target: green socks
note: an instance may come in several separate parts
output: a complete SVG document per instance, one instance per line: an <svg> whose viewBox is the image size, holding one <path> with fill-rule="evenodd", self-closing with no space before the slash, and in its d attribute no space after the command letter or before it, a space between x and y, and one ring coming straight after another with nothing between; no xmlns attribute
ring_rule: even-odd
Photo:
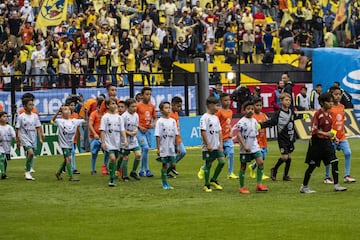
<svg viewBox="0 0 360 240"><path fill-rule="evenodd" d="M31 169L32 162L32 158L26 157L26 170L28 173Z"/></svg>
<svg viewBox="0 0 360 240"><path fill-rule="evenodd" d="M5 158L4 154L1 154L0 161L0 172L1 174L5 174Z"/></svg>
<svg viewBox="0 0 360 240"><path fill-rule="evenodd" d="M206 164L204 168L205 186L206 185L210 184L210 175L211 163L207 164Z"/></svg>
<svg viewBox="0 0 360 240"><path fill-rule="evenodd" d="M64 160L60 165L60 167L57 172L57 173L61 174L63 169L65 169L66 163Z"/></svg>
<svg viewBox="0 0 360 240"><path fill-rule="evenodd" d="M140 159L135 159L133 165L132 172L136 172L139 164L140 163Z"/></svg>
<svg viewBox="0 0 360 240"><path fill-rule="evenodd" d="M123 160L122 165L122 174L123 178L126 177L128 177L128 160Z"/></svg>
<svg viewBox="0 0 360 240"><path fill-rule="evenodd" d="M261 184L262 182L262 178L264 170L264 169L263 165L260 169L260 167L257 168L257 184Z"/></svg>
<svg viewBox="0 0 360 240"><path fill-rule="evenodd" d="M215 180L217 180L218 177L221 172L222 169L225 163L225 162L224 160L220 160L219 162L218 160L218 164L216 168L212 179Z"/></svg>
<svg viewBox="0 0 360 240"><path fill-rule="evenodd" d="M240 188L244 187L245 172L245 171L240 170L239 176Z"/></svg>
<svg viewBox="0 0 360 240"><path fill-rule="evenodd" d="M161 169L161 178L163 183L167 183L167 169Z"/></svg>
<svg viewBox="0 0 360 240"><path fill-rule="evenodd" d="M66 167L69 177L72 178L73 172L72 174L71 163L70 162L66 162Z"/></svg>
<svg viewBox="0 0 360 240"><path fill-rule="evenodd" d="M108 169L109 167L110 180L113 180L115 176L116 167L115 165L117 164L113 163L115 162L109 161L109 164Z"/></svg>

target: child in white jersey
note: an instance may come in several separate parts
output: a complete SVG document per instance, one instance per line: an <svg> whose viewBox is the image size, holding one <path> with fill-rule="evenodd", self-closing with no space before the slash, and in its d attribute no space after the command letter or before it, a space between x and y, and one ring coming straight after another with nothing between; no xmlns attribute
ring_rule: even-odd
<svg viewBox="0 0 360 240"><path fill-rule="evenodd" d="M112 97L105 100L105 105L107 109L107 113L102 117L100 126L101 144L103 149L108 153L109 159L109 164L108 168L110 173L110 180L108 184L109 187L113 187L116 186L114 180L116 168L116 161L120 154L121 142L122 140L125 147L129 146L128 145L126 135L123 123L121 116L117 113L117 104L116 99Z"/></svg>
<svg viewBox="0 0 360 240"><path fill-rule="evenodd" d="M176 124L176 121L172 118L170 118L171 107L170 102L161 102L159 106L162 116L157 120L155 128L155 132L157 149L157 153L160 158L156 159L162 163L161 175L162 181L162 185L163 189L173 189L173 187L168 184L167 179L167 174L176 167L176 154L175 145L179 152L179 144L176 138L179 134Z"/></svg>
<svg viewBox="0 0 360 240"><path fill-rule="evenodd" d="M219 108L219 100L212 96L211 96L206 99L207 111L201 118L200 121L200 126L202 141L202 157L205 162L204 174L205 178L205 184L203 188L205 192L212 192L210 185L214 187L218 190L222 190L224 188L216 181L225 163L224 158L222 136L222 129L218 118L215 114ZM216 168L213 176L210 181L210 171L212 163L216 158L218 160L218 164Z"/></svg>
<svg viewBox="0 0 360 240"><path fill-rule="evenodd" d="M55 175L58 180L62 180L61 174L63 169L66 167L67 172L69 176L69 181L75 182L80 180L76 178L73 178L73 174L71 162L71 158L73 149L73 144L74 138L77 132L78 127L86 121L83 119L76 119L74 118L70 119L71 111L69 105L64 106L60 107L53 117L50 123L55 123L58 128L58 141L61 148L62 148L64 159ZM62 118L56 118L61 113Z"/></svg>
<svg viewBox="0 0 360 240"><path fill-rule="evenodd" d="M133 151L135 155L135 159L134 161L132 170L130 174L131 177L137 180L140 180L140 178L137 174L136 171L141 159L141 151L136 135L138 130L139 118L136 112L136 100L131 98L124 101L127 109L121 116L124 124L124 128L126 132L126 135L128 146L121 149L121 155L123 156L122 169L122 177L124 181L129 181L129 178L127 174L128 170L128 161L130 152Z"/></svg>
<svg viewBox="0 0 360 240"><path fill-rule="evenodd" d="M23 98L22 102L25 112L19 115L16 124L16 138L17 148L20 148L20 145L23 146L26 153L26 165L25 180L35 180L30 173L32 162L34 154L34 150L36 147L36 132L41 144L43 141L43 134L40 121L38 115L31 112L34 106L33 99L27 98Z"/></svg>
<svg viewBox="0 0 360 240"><path fill-rule="evenodd" d="M0 169L1 179L7 179L6 171L7 165L7 160L9 160L11 148L11 143L14 138L15 140L15 132L12 126L8 125L7 122L7 113L1 110L0 115Z"/></svg>
<svg viewBox="0 0 360 240"><path fill-rule="evenodd" d="M244 186L244 180L245 176L246 164L254 159L256 160L257 167L257 179L256 192L267 192L268 190L266 186L262 184L262 178L264 169L263 164L262 153L257 140L258 130L258 124L257 120L253 118L254 110L254 103L247 100L243 105L245 116L238 121L237 126L238 127L237 138L240 144L240 167L239 180L240 184L239 193L244 194L248 194L250 193L247 187Z"/></svg>

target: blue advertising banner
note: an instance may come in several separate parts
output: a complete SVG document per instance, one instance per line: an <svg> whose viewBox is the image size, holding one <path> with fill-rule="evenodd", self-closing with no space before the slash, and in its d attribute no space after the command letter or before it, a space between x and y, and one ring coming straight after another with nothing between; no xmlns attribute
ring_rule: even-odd
<svg viewBox="0 0 360 240"><path fill-rule="evenodd" d="M66 97L71 93L71 89L50 89L48 90L44 90L32 91L31 93L35 95L36 98L34 102L35 106L38 110L41 120L44 121L50 120L52 116L65 101ZM183 103L185 102L184 87L152 87L152 103L154 103L158 111L158 105L163 101L171 101L172 97L177 96L181 97L183 99ZM84 97L85 100L90 98L94 98L102 93L106 94L106 88L85 88L83 89L77 89L77 94L81 93ZM10 114L11 112L11 105L10 92L0 92L0 104L4 105L4 110ZM190 112L196 112L196 95L194 86L189 86L189 106ZM117 95L120 99L124 100L129 98L129 88L117 88ZM18 110L22 107L21 101L21 97L25 92L17 92L16 95ZM135 87L135 94L141 91L141 87Z"/></svg>
<svg viewBox="0 0 360 240"><path fill-rule="evenodd" d="M313 85L315 88L316 84L323 84L323 91L326 91L333 85L334 81L340 82L342 88L352 95L353 99L352 102L354 105L354 111L358 121L360 120L360 50L353 49L339 48L320 48L313 51L312 67L313 75Z"/></svg>

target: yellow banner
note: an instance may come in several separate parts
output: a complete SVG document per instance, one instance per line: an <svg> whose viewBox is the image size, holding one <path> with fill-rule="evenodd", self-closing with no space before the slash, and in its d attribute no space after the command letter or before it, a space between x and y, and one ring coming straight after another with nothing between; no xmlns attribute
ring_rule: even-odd
<svg viewBox="0 0 360 240"><path fill-rule="evenodd" d="M63 21L67 19L67 10L68 0L44 0L41 7L40 12L38 15L36 22L36 28L38 29L45 28L49 26L56 26L60 24Z"/></svg>
<svg viewBox="0 0 360 240"><path fill-rule="evenodd" d="M297 113L305 113L309 114L309 118L305 120L296 120L295 123L295 128L300 139L310 139L311 137L311 125L312 119L315 113L315 111L300 111ZM346 120L345 123L345 132L347 137L354 136L360 136L360 129L357 121L353 113L353 109L345 109Z"/></svg>

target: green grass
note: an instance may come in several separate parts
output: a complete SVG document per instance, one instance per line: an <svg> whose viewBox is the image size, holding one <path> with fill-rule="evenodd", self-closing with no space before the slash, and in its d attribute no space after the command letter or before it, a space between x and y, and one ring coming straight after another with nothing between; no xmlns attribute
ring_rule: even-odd
<svg viewBox="0 0 360 240"><path fill-rule="evenodd" d="M227 164L218 180L224 187L224 191L202 192L203 181L197 179L196 174L202 163L200 149L188 149L188 154L180 163L177 168L180 173L177 179L169 179L170 184L176 188L168 191L161 189L160 164L155 161L155 152L150 153L151 160L150 164L155 176L154 178L142 178L141 181L121 182L114 188L107 187L108 177L100 175L90 176L90 156L77 156L77 168L81 171L80 182L56 181L54 174L61 161L61 156L41 157L36 158L34 177L37 181L25 181L22 176L23 172L24 160L12 160L9 164L8 171L9 179L0 181L0 239L216 239L337 239L355 239L360 236L359 219L356 215L358 211L358 200L360 193L359 183L349 184L347 192L335 193L332 186L322 183L324 171L323 167L316 169L309 184L317 193L308 195L300 194L299 190L305 169L304 158L308 142L298 141L289 174L294 178L294 182L268 181L264 182L269 188L269 192L264 194L255 194L255 181L246 176L246 184L252 192L250 195L241 195L237 192L239 181L226 179ZM356 146L360 143L360 139L351 139L350 143L353 151L352 174L360 179L360 151ZM266 175L278 157L277 142L269 142L269 158L265 161ZM342 154L339 153L341 181L344 167ZM235 168L239 168L238 146L236 146L236 157ZM100 169L102 155L98 160L98 173ZM283 169L283 165L279 173L280 178Z"/></svg>

